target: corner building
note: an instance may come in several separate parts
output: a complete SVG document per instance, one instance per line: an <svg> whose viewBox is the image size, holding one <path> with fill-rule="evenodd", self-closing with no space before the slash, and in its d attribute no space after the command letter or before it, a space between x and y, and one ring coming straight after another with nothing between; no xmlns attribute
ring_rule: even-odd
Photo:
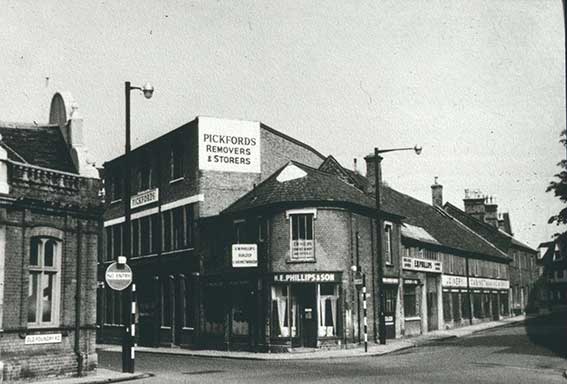
<svg viewBox="0 0 567 384"><path fill-rule="evenodd" d="M86 162L86 149L83 143L83 122L70 95L66 93L56 93L52 100L49 124L0 123L0 382L60 376L81 375L93 372L97 365L97 356L95 348L96 265L102 208L98 194L101 188L97 170Z"/></svg>
<svg viewBox="0 0 567 384"><path fill-rule="evenodd" d="M124 294L113 291L104 285L104 271L119 255L124 255L126 245L132 250L128 264L132 267L138 294L138 344L150 346L166 346L177 345L195 348L214 345L225 347L229 345L222 330L227 329L223 319L225 308L213 304L225 293L216 288L226 277L210 274L211 261L224 254L224 244L220 239L225 235L218 227L219 213L292 159L317 168L325 158L314 149L261 123L199 116L194 120L152 141L132 150L128 158L122 156L105 163L105 205L103 250L98 262L98 342L119 343L122 337L124 320L130 307ZM125 203L130 205L131 218L130 239L125 237ZM130 169L130 196L126 196L125 184ZM251 287L236 284L244 290Z"/></svg>

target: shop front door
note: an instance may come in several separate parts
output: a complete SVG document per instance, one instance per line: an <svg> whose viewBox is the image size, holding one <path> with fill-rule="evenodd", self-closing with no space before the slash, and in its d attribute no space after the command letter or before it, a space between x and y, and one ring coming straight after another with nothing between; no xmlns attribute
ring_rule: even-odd
<svg viewBox="0 0 567 384"><path fill-rule="evenodd" d="M386 336L387 339L391 339L395 338L395 318L396 304L397 290L397 286L393 285L384 286L385 305L384 312L385 316Z"/></svg>
<svg viewBox="0 0 567 384"><path fill-rule="evenodd" d="M427 287L427 307L428 327L428 331L438 330L438 312L437 283L437 278L434 276L427 276L426 281Z"/></svg>
<svg viewBox="0 0 567 384"><path fill-rule="evenodd" d="M300 330L301 342L303 347L317 347L317 331L318 327L317 320L318 318L316 300L316 284L306 284L295 288L295 296L297 299L300 315Z"/></svg>
<svg viewBox="0 0 567 384"><path fill-rule="evenodd" d="M138 320L139 324L138 336L139 344L142 346L154 347L159 346L159 298L156 294L159 290L158 280L151 277L143 279L137 285L137 292L138 312L139 316Z"/></svg>

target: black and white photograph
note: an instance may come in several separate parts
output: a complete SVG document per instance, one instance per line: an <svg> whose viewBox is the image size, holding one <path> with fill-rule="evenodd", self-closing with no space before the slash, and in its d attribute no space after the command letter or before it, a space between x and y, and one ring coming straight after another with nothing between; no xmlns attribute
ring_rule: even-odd
<svg viewBox="0 0 567 384"><path fill-rule="evenodd" d="M136 1L2 0L0 20L0 384L207 383L437 383L567 383L567 6L564 0L376 0L314 1L142 0Z"/></svg>

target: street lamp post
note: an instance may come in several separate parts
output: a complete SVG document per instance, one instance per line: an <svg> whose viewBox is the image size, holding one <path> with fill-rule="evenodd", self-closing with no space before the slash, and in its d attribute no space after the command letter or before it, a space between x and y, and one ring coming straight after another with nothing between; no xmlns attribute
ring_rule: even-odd
<svg viewBox="0 0 567 384"><path fill-rule="evenodd" d="M384 153L397 151L412 150L418 155L422 152L422 148L417 146L411 147L387 149L380 150L376 147L374 151L375 181L375 194L376 216L377 259L377 271L379 302L379 307L378 318L379 322L378 327L380 344L386 344L386 338L385 311L385 299L383 277L384 279L383 260L382 237L382 227L380 214L381 208L380 192L381 168L381 159L380 154Z"/></svg>
<svg viewBox="0 0 567 384"><path fill-rule="evenodd" d="M125 81L125 158L124 160L125 168L124 207L125 218L124 239L123 243L124 251L124 255L129 262L131 256L131 211L130 207L131 187L131 170L129 154L131 149L130 114L130 92L133 90L139 90L143 92L145 98L149 99L152 97L154 89L149 82L142 87L131 86L131 82ZM134 352L133 348L135 335L133 317L135 315L134 310L135 304L127 307L132 311L125 311L124 315L125 333L123 338L122 353L122 366L123 372L134 373ZM127 293L128 303L134 303L134 291L133 287L134 283L129 286Z"/></svg>

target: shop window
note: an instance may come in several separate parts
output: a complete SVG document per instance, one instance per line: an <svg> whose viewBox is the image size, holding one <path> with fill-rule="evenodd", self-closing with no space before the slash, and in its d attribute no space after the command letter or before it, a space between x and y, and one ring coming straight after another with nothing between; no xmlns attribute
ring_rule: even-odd
<svg viewBox="0 0 567 384"><path fill-rule="evenodd" d="M337 321L337 307L338 297L337 286L332 284L323 284L319 285L319 291L319 329L318 333L320 337L326 337L337 336L338 332Z"/></svg>
<svg viewBox="0 0 567 384"><path fill-rule="evenodd" d="M416 285L404 285L404 315L406 318L411 317L415 317L419 316L419 306L418 295L419 287Z"/></svg>
<svg viewBox="0 0 567 384"><path fill-rule="evenodd" d="M482 294L483 302L483 313L484 317L489 317L491 313L490 308L490 294L488 293L484 293Z"/></svg>
<svg viewBox="0 0 567 384"><path fill-rule="evenodd" d="M462 294L461 292L461 309L462 317L465 319L469 319L471 314L470 311L470 302L468 293L463 292Z"/></svg>
<svg viewBox="0 0 567 384"><path fill-rule="evenodd" d="M452 298L452 302L453 318L454 321L460 321L461 319L461 315L460 306L461 308L460 301L460 294L457 292L452 292L451 294Z"/></svg>
<svg viewBox="0 0 567 384"><path fill-rule="evenodd" d="M384 255L384 259L386 264L392 264L392 225L390 224L384 224L384 238L385 242Z"/></svg>
<svg viewBox="0 0 567 384"><path fill-rule="evenodd" d="M194 298L194 294L193 287L190 277L186 276L182 276L182 278L179 283L182 284L183 300L183 327L190 328L194 328L194 321L196 306Z"/></svg>
<svg viewBox="0 0 567 384"><path fill-rule="evenodd" d="M481 293L473 293L473 316L478 319L483 317L482 306L481 308L482 300Z"/></svg>
<svg viewBox="0 0 567 384"><path fill-rule="evenodd" d="M248 303L249 303L251 299L249 290L246 285L231 287L232 298L231 319L231 334L235 336L247 336L249 333L249 323L250 311Z"/></svg>
<svg viewBox="0 0 567 384"><path fill-rule="evenodd" d="M442 293L443 305L443 313L444 321L448 322L452 320L451 305L451 294L448 292L444 292Z"/></svg>
<svg viewBox="0 0 567 384"><path fill-rule="evenodd" d="M59 320L58 316L59 310L59 297L61 254L61 242L54 239L36 237L31 240L30 248L29 269L28 310L28 326L52 326L57 324Z"/></svg>
<svg viewBox="0 0 567 384"><path fill-rule="evenodd" d="M105 299L104 306L105 310L105 315L103 320L105 324L110 325L121 325L123 322L123 314L121 298L121 292L115 291L109 287L104 288L105 294Z"/></svg>
<svg viewBox="0 0 567 384"><path fill-rule="evenodd" d="M224 311L225 293L222 286L218 285L210 285L205 287L204 294L204 300L203 304L204 308L204 332L211 335L224 335L225 312Z"/></svg>
<svg viewBox="0 0 567 384"><path fill-rule="evenodd" d="M307 214L290 214L291 222L291 259L300 261L303 260L313 260L315 255L314 254L313 223L314 215L309 213Z"/></svg>
<svg viewBox="0 0 567 384"><path fill-rule="evenodd" d="M501 293L500 296L500 314L503 316L507 316L509 312L509 306L508 299L509 301L508 294L506 293Z"/></svg>
<svg viewBox="0 0 567 384"><path fill-rule="evenodd" d="M272 327L272 336L279 337L295 337L297 334L296 323L297 325L297 313L298 315L296 300L292 299L290 304L290 295L288 293L289 286L272 286L272 317L271 321ZM290 333L290 317L291 319L291 336Z"/></svg>
<svg viewBox="0 0 567 384"><path fill-rule="evenodd" d="M180 145L175 145L170 153L170 180L176 180L183 177L183 154L182 149Z"/></svg>
<svg viewBox="0 0 567 384"><path fill-rule="evenodd" d="M173 318L173 300L172 279L172 275L161 280L161 327L171 327Z"/></svg>

